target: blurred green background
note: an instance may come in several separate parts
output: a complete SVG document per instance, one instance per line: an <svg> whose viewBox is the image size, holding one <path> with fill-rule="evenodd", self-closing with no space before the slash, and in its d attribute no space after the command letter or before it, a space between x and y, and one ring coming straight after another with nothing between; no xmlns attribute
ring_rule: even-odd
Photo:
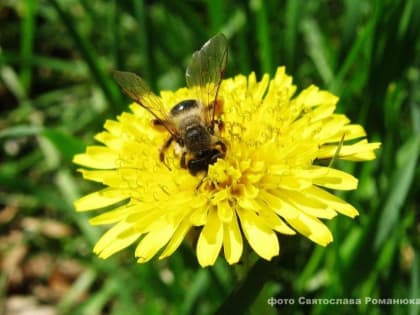
<svg viewBox="0 0 420 315"><path fill-rule="evenodd" d="M0 295L0 314L24 314L18 311L36 310L45 314L212 314L221 306L250 314L330 314L338 311L342 314L420 314L420 305L392 305L366 304L363 298L420 298L420 214L420 170L417 164L420 147L420 0L336 1L332 0L246 1L173 1L1 0L0 5ZM227 76L255 71L259 77L264 73L273 74L277 66L284 64L300 90L313 83L340 96L339 110L366 128L370 141L379 141L383 144L376 161L362 163L338 162L338 167L354 174L360 179L359 190L339 195L359 209L360 216L354 220L340 216L328 223L336 240L325 249L302 237L279 237L282 249L273 269L258 264L252 272L261 276L238 283L238 272L220 259L213 268L200 269L192 251L185 246L169 259L137 265L130 248L104 262L90 252L102 230L88 226L89 215L75 213L71 202L97 187L82 180L71 160L73 155L93 143L93 135L101 130L103 122L126 109L128 102L111 79L110 72L115 69L140 73L154 90L179 88L185 84L184 71L191 54L213 35L221 30L229 38L230 46ZM299 298L362 298L361 305L300 304ZM296 299L293 305L269 306L266 300L271 297Z"/></svg>

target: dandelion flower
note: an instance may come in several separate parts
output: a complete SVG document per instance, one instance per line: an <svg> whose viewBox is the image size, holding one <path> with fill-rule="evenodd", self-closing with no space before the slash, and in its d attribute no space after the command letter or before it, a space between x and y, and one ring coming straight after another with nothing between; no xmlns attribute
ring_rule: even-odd
<svg viewBox="0 0 420 315"><path fill-rule="evenodd" d="M80 171L85 179L101 183L105 188L82 197L74 203L77 212L106 208L105 212L91 219L92 225L113 225L96 244L94 252L102 258L106 258L132 244L136 244L135 255L140 263L146 262L158 255L159 259L168 257L179 247L189 231L199 228L196 252L199 264L203 267L213 265L222 251L229 265L240 261L246 242L260 257L269 260L280 253L278 234L292 235L298 232L323 247L333 241L333 236L322 220L332 219L338 213L354 218L358 213L355 208L326 190L354 190L359 182L352 175L329 166L323 166L320 160L333 158L356 161L372 160L379 143L368 143L363 127L350 122L345 115L334 113L338 97L312 85L295 96L296 88L282 66L271 79L266 74L258 82L254 73L223 80L218 94L225 108L222 118L225 125L221 135L228 145L226 156L210 166L206 177L194 176L179 166L179 157L172 149L166 154L170 170L159 160L157 151L168 136L152 128L150 115L136 103L130 105L131 113L123 113L115 120L107 120L104 126L106 130L94 138L103 145L89 146L85 153L74 156L74 163L84 166ZM182 100L194 98L192 89L182 88L174 92L162 91L160 97L167 110Z"/></svg>

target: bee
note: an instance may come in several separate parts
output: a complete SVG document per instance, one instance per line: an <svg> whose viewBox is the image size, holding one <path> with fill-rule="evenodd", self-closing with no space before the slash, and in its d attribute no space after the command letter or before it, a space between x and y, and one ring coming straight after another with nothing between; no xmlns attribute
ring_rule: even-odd
<svg viewBox="0 0 420 315"><path fill-rule="evenodd" d="M225 157L227 149L225 142L220 135L223 128L223 121L219 118L223 111L223 102L218 97L221 82L224 76L227 61L228 49L227 39L223 34L219 33L206 42L201 49L193 53L192 58L186 70L186 82L189 89L195 90L195 98L184 100L174 105L169 113L165 112L161 99L152 92L144 80L134 73L119 71L114 71L113 75L115 80L125 94L151 114L155 118L151 121L157 129L166 130L170 135L159 150L159 160L170 169L165 159L166 152L175 141L175 154L180 157L180 166L188 171L194 176L200 173L207 173L209 165L214 164L217 160Z"/></svg>

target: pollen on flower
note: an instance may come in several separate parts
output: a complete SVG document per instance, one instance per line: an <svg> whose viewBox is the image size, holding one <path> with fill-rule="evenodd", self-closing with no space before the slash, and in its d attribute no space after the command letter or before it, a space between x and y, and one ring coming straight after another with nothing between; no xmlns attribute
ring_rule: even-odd
<svg viewBox="0 0 420 315"><path fill-rule="evenodd" d="M76 210L83 211L106 207L115 208L90 220L92 224L113 224L93 249L100 257L105 258L136 242L135 255L142 264L157 255L162 259L174 253L191 230L199 230L196 247L197 259L201 266L213 265L222 252L229 265L236 263L241 259L244 247L247 243L258 255L269 261L280 252L279 234L292 235L298 232L319 245L325 246L333 240L333 236L322 220L330 220L339 213L351 217L359 214L355 208L327 190L348 190L357 188L357 179L350 174L321 164L316 161L333 158L360 161L374 159L379 143L368 143L363 126L354 124L344 115L334 113L338 97L312 85L295 96L296 87L292 83L292 79L281 66L272 79L265 74L259 82L254 74L238 76L222 81L218 97L224 102L224 112L219 118L225 123L220 135L227 144L226 155L209 166L207 174L191 175L187 169L180 167L180 154L172 144L165 158L170 169L158 159L158 150L168 136L152 127L151 118L138 104L130 106L132 113L123 113L114 121L106 121L105 130L95 137L102 145L88 147L85 153L74 156L74 162L91 169L80 169L84 178L102 183L106 188L83 197L75 202ZM168 110L175 104L194 97L194 91L184 88L174 92L161 92L160 99ZM121 206L122 200L129 200Z"/></svg>

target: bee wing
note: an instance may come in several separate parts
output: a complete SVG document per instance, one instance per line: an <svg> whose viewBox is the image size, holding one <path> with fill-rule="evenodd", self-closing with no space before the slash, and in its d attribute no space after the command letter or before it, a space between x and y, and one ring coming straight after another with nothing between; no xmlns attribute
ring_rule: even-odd
<svg viewBox="0 0 420 315"><path fill-rule="evenodd" d="M114 71L113 76L116 82L121 88L124 92L124 93L154 116L168 131L176 140L178 138L176 130L172 125L167 115L162 102L160 98L153 93L150 88L144 80L136 74L129 72L118 71Z"/></svg>
<svg viewBox="0 0 420 315"><path fill-rule="evenodd" d="M215 102L218 95L219 88L224 75L227 61L228 49L228 43L226 37L220 32L205 43L200 50L194 52L192 59L186 70L186 77L187 87L197 90L197 97L203 106L213 106L206 110L208 114L206 118L208 123L212 125L214 120L216 106Z"/></svg>

